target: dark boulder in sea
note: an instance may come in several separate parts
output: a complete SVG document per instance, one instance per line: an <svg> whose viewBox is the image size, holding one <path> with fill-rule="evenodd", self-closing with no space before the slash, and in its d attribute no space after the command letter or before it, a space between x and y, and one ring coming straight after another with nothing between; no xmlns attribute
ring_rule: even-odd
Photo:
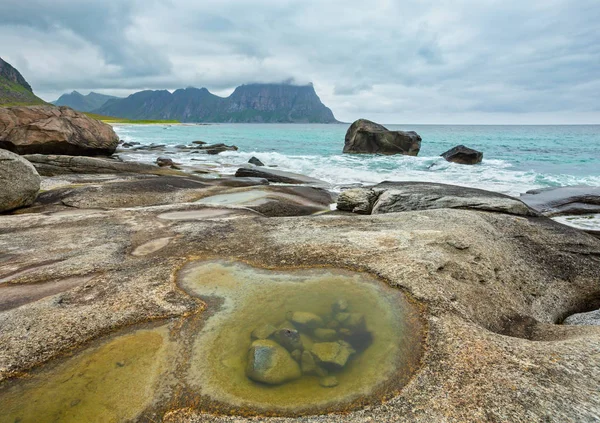
<svg viewBox="0 0 600 423"><path fill-rule="evenodd" d="M117 147L119 139L111 126L66 107L42 106L32 106L30 107L18 107L0 108L0 147L14 152L18 154L57 154L94 156L99 155L112 155Z"/></svg>
<svg viewBox="0 0 600 423"><path fill-rule="evenodd" d="M415 131L391 131L381 125L365 119L359 119L352 124L348 130L345 137L344 153L365 154L385 154L389 155L398 154L417 156L419 152L422 138Z"/></svg>
<svg viewBox="0 0 600 423"><path fill-rule="evenodd" d="M253 156L248 162L248 163L253 164L256 166L264 166L263 162L261 161L257 158Z"/></svg>
<svg viewBox="0 0 600 423"><path fill-rule="evenodd" d="M463 145L459 145L445 152L441 156L445 159L450 162L461 164L471 165L480 163L483 158L483 153L479 151L470 148Z"/></svg>
<svg viewBox="0 0 600 423"><path fill-rule="evenodd" d="M174 166L174 163L172 159L170 158L161 156L156 159L156 164L160 167Z"/></svg>
<svg viewBox="0 0 600 423"><path fill-rule="evenodd" d="M40 188L41 179L38 173L31 163L19 156L11 152L0 149L0 184L2 188L0 191L0 212L9 211L18 208L30 205L35 201L38 192Z"/></svg>
<svg viewBox="0 0 600 423"><path fill-rule="evenodd" d="M239 168L234 175L237 177L254 177L267 179L270 182L292 184L301 184L323 186L328 185L327 182L300 174L271 169L243 168Z"/></svg>

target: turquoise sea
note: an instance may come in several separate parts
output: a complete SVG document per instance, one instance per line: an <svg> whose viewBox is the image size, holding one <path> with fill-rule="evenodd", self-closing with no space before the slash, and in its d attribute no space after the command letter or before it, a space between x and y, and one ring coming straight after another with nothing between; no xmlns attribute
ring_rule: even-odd
<svg viewBox="0 0 600 423"><path fill-rule="evenodd" d="M429 181L454 184L492 190L515 196L534 188L573 185L600 185L600 125L562 126L495 126L431 125L385 125L391 130L414 130L422 136L422 147L418 157L341 154L348 124L214 124L210 125L116 125L115 129L121 139L146 144L166 144L167 151L138 153L132 152L122 153L121 157L153 162L158 155L169 155L176 161L186 164L208 163L217 165L221 173L230 174L254 155L267 165L276 165L278 169L301 173L328 181L336 191L348 185L377 183L386 180L413 181ZM458 144L463 144L484 152L483 164L472 166L458 165L447 162L438 155ZM188 144L196 140L217 143L233 144L239 147L238 152L226 152L216 156L183 152L171 148L179 144Z"/></svg>

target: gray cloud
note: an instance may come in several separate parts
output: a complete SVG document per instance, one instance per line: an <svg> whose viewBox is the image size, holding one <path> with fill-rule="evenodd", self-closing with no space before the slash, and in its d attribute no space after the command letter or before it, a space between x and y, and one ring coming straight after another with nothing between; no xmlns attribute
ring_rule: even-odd
<svg viewBox="0 0 600 423"><path fill-rule="evenodd" d="M407 0L401 1L373 0L368 7L359 0L259 0L251 2L240 0L145 0L27 0L3 0L0 4L0 39L4 40L0 55L19 68L40 95L50 100L67 90L92 90L123 95L137 90L202 86L222 94L245 82L278 82L293 78L297 83L313 82L321 99L344 121L364 116L388 122L418 121L423 122L495 122L499 119L523 121L525 115L554 122L558 119L600 119L600 34L596 29L600 16L600 4L595 0L579 0L575 6L569 0L483 0Z"/></svg>

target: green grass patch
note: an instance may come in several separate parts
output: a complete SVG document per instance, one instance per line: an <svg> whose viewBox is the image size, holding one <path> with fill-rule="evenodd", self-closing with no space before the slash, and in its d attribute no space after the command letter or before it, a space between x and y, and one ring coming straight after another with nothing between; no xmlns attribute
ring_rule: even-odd
<svg viewBox="0 0 600 423"><path fill-rule="evenodd" d="M107 123L113 123L136 124L177 124L181 122L174 120L138 120L122 118L106 116L87 112L83 113L91 118Z"/></svg>

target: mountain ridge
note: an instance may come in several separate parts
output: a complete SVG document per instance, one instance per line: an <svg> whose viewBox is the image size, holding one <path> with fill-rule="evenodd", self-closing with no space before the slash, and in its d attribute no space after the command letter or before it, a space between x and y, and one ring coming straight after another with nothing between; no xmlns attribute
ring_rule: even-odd
<svg viewBox="0 0 600 423"><path fill-rule="evenodd" d="M0 57L0 105L4 106L25 105L35 105L46 104L46 102L35 95L30 85L21 74L18 70Z"/></svg>
<svg viewBox="0 0 600 423"><path fill-rule="evenodd" d="M120 98L118 97L97 93L93 91L86 95L83 95L75 90L70 93L66 93L62 95L56 100L50 103L59 106L67 106L82 112L90 112L103 106L107 101Z"/></svg>
<svg viewBox="0 0 600 423"><path fill-rule="evenodd" d="M221 97L213 94L205 88L188 87L176 90L172 93L166 90L146 90L135 93L123 99L112 99L92 112L104 115L130 119L155 119L178 120L182 122L269 123L337 123L333 112L321 102L312 85L272 84L255 84L239 85L229 97Z"/></svg>

